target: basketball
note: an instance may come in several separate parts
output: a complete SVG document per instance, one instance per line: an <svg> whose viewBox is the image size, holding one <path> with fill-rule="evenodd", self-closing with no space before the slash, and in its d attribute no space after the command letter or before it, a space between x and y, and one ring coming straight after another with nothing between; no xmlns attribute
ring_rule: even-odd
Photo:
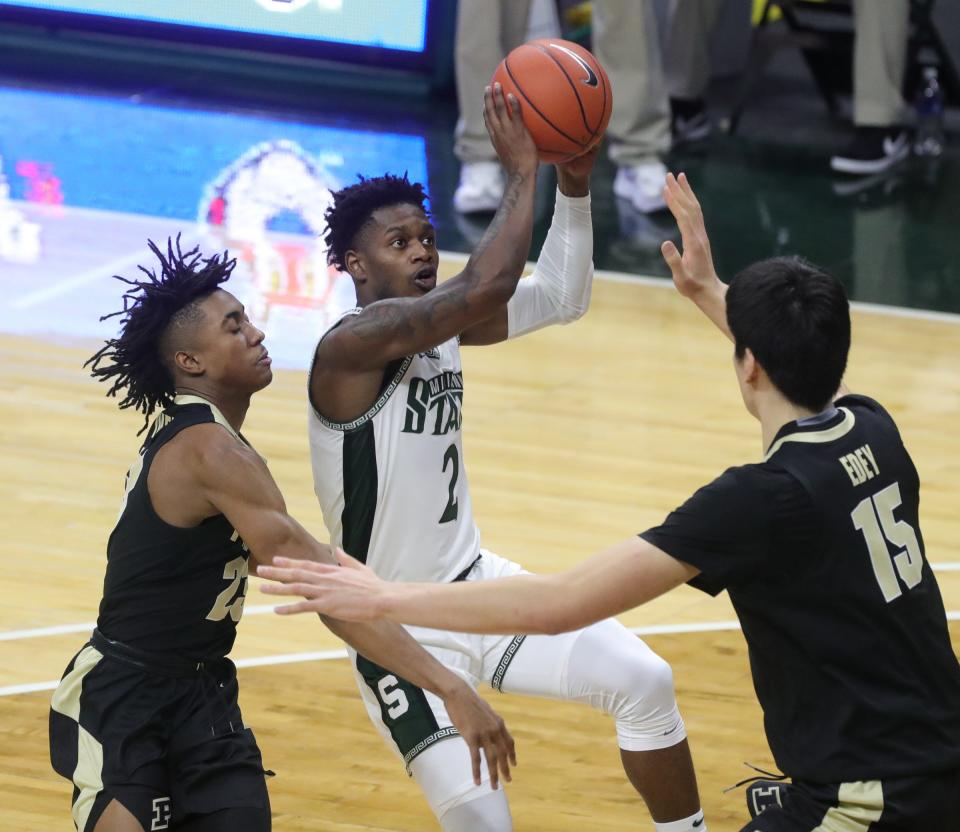
<svg viewBox="0 0 960 832"><path fill-rule="evenodd" d="M539 151L540 160L547 163L566 162L588 151L601 140L610 118L612 107L612 88L606 72L590 51L573 42L559 39L538 39L522 45L510 52L497 68L490 82L502 84L504 96L511 92L520 101L523 119Z"/></svg>

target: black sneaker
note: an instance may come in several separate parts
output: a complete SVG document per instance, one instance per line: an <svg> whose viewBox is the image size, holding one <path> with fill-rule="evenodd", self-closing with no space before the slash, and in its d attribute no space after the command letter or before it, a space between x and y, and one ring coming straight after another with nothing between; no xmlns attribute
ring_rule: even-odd
<svg viewBox="0 0 960 832"><path fill-rule="evenodd" d="M910 153L910 141L906 130L896 127L858 127L853 140L845 151L831 158L831 168L839 172L857 175L875 174L886 170L908 157Z"/></svg>
<svg viewBox="0 0 960 832"><path fill-rule="evenodd" d="M671 131L674 144L678 144L701 141L709 137L712 131L712 125L703 99L680 99L670 98L671 112Z"/></svg>
<svg viewBox="0 0 960 832"><path fill-rule="evenodd" d="M901 167L879 173L853 178L842 178L832 183L832 191L838 197L854 201L858 207L877 207L890 204L897 201L904 195L903 190L906 183L906 173Z"/></svg>
<svg viewBox="0 0 960 832"><path fill-rule="evenodd" d="M746 797L749 814L754 819L765 810L774 807L782 807L787 789L791 788L788 782L761 779L750 783L746 789Z"/></svg>

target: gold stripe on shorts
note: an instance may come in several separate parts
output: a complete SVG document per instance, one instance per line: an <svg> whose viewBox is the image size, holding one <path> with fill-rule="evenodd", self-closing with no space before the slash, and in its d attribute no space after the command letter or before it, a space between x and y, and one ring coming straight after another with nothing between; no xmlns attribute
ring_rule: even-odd
<svg viewBox="0 0 960 832"><path fill-rule="evenodd" d="M871 824L879 820L883 812L884 804L882 785L881 781L860 781L840 784L838 796L838 805L828 810L821 823L811 832L867 832Z"/></svg>
<svg viewBox="0 0 960 832"><path fill-rule="evenodd" d="M73 818L79 830L84 830L97 795L102 791L103 749L101 744L79 724L80 716L80 699L84 677L100 662L104 655L91 646L86 646L78 655L71 670L61 681L54 693L51 704L51 709L77 722L78 734L78 749L77 764L72 779L79 792L72 808Z"/></svg>

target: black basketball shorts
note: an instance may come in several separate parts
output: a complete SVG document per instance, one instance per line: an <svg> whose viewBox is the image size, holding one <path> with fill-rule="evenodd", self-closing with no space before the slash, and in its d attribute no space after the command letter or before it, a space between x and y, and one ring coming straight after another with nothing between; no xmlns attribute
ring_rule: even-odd
<svg viewBox="0 0 960 832"><path fill-rule="evenodd" d="M960 828L960 770L905 778L838 784L817 784L796 780L784 790L781 805L767 808L742 828L741 832L811 832L815 830L843 830L847 832L954 832Z"/></svg>
<svg viewBox="0 0 960 832"><path fill-rule="evenodd" d="M75 824L80 832L92 831L106 806L115 799L125 806L148 832L166 830L186 815L204 814L232 807L255 807L270 811L261 755L252 732L244 726L237 699L238 691L235 666L225 658L187 672L159 672L128 662L93 639L70 662L51 702L49 733L51 760L54 770L74 784L72 805Z"/></svg>

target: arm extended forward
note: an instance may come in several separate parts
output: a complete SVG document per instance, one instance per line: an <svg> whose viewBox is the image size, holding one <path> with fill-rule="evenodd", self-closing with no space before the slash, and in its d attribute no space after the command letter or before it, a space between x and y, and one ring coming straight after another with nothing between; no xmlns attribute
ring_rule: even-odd
<svg viewBox="0 0 960 832"><path fill-rule="evenodd" d="M542 575L527 574L492 580L448 584L394 583L381 581L371 570L343 553L337 553L342 567L280 559L271 566L260 566L257 573L275 582L262 587L266 594L298 596L304 599L277 609L282 614L323 611L345 618L366 620L382 618L428 627L478 633L555 633L574 630L644 603L695 577L699 570L670 556L639 537L632 537L604 550L562 573Z"/></svg>
<svg viewBox="0 0 960 832"><path fill-rule="evenodd" d="M276 556L295 556L316 564L336 562L329 546L314 539L286 510L283 498L266 465L254 451L241 445L216 425L206 430L206 439L189 458L195 480L211 505L225 515L244 541L256 563L269 563ZM390 621L349 622L323 614L322 619L329 629L370 660L419 687L431 691L442 699L453 722L470 748L475 783L480 784L480 749L485 755L493 789L497 787L500 772L509 781L509 763L515 761L514 743L502 720L463 679L441 664L415 641L404 628Z"/></svg>

